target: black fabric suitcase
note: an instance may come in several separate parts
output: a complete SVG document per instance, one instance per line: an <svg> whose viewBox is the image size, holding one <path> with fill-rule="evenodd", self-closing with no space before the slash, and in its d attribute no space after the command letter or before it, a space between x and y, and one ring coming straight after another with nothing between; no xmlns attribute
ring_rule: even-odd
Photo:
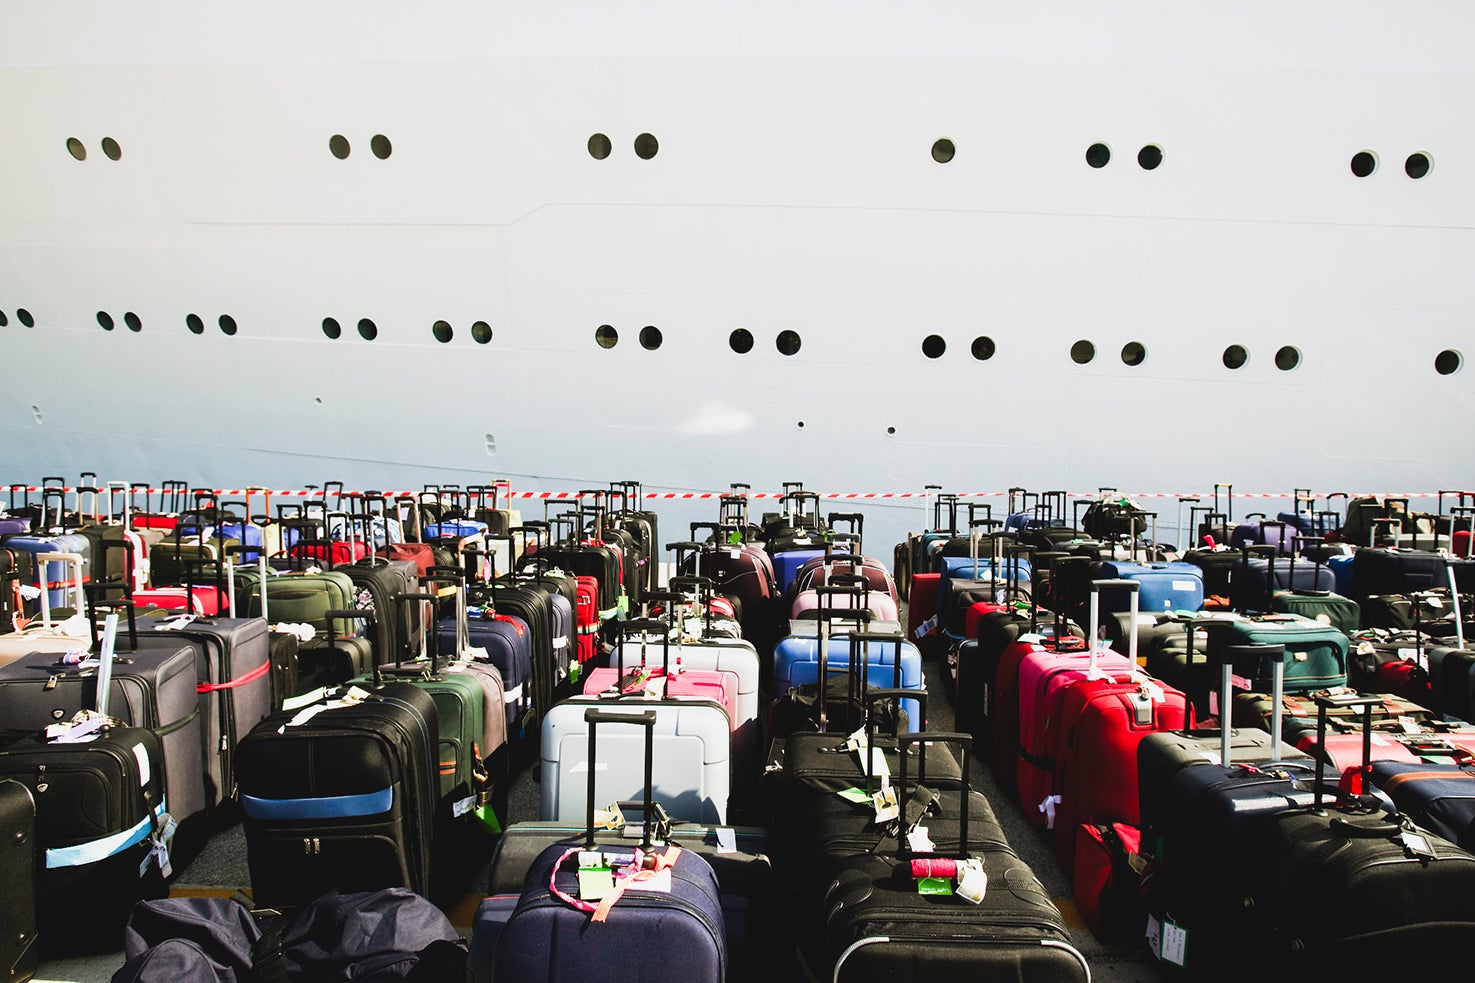
<svg viewBox="0 0 1475 983"><path fill-rule="evenodd" d="M200 705L195 643L176 638L155 645L151 640L139 648L137 625L131 619L127 629L119 629L106 713L124 724L153 730L160 740L170 812L183 827L193 827L209 810L204 763L205 722ZM35 653L0 667L0 716L9 728L37 732L82 710L98 708L98 671L95 663L67 664L54 654ZM178 844L187 852L203 844L203 830L197 833L191 828Z"/></svg>
<svg viewBox="0 0 1475 983"><path fill-rule="evenodd" d="M305 904L324 894L404 886L421 895L429 894L432 832L439 790L438 725L433 698L421 687L396 681L355 698L353 690L334 690L329 698L296 711L283 711L269 716L249 732L239 745L236 767L254 901L265 907L289 907Z"/></svg>
<svg viewBox="0 0 1475 983"><path fill-rule="evenodd" d="M6 888L0 897L0 968L7 972L6 983L23 983L33 978L39 961L39 951L36 916L36 804L31 792L22 782L0 779L0 875Z"/></svg>
<svg viewBox="0 0 1475 983"><path fill-rule="evenodd" d="M926 982L949 979L999 979L1061 983L1090 980L1089 964L1072 943L1069 928L1036 875L1000 838L974 839L968 810L959 810L958 848L944 853L914 853L901 835L895 849L860 854L839 863L821 904L806 909L819 915L819 924L801 927L801 952L811 978L831 979L839 983L869 983L876 980ZM976 904L951 891L947 894L920 893L912 861L937 861L979 859L987 876L987 889ZM905 740L946 740L966 750L971 739L965 734L908 735Z"/></svg>
<svg viewBox="0 0 1475 983"><path fill-rule="evenodd" d="M26 788L35 804L35 918L42 953L54 955L117 951L130 910L135 901L165 896L170 868L169 838L173 825L166 796L162 749L159 739L151 730L118 725L105 727L90 742L50 743L40 732L7 738L0 745L0 779L14 779ZM7 898L24 884L18 871L7 883Z"/></svg>

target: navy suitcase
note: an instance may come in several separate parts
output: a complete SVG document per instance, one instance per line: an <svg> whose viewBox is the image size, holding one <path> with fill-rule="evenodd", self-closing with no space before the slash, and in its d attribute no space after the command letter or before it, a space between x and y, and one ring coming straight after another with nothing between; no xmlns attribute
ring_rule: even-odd
<svg viewBox="0 0 1475 983"><path fill-rule="evenodd" d="M655 979L657 967L679 973L679 978L692 983L722 983L726 978L728 955L719 887L712 867L694 851L655 847L651 836L652 808L651 785L655 713L613 714L592 707L584 712L589 734L589 761L597 761L596 734L600 724L637 724L645 730L644 834L637 849L603 850L594 833L594 767L589 768L586 833L583 843L558 842L546 848L531 865L518 902L499 927L493 950L490 975L477 974L476 980L496 979L497 983L586 983L590 980ZM624 889L615 896L612 878L600 902L581 896L580 866L596 852L601 855L593 867L605 869L607 879L617 876ZM640 880L669 876L669 890L639 890ZM478 932L492 929L478 920Z"/></svg>

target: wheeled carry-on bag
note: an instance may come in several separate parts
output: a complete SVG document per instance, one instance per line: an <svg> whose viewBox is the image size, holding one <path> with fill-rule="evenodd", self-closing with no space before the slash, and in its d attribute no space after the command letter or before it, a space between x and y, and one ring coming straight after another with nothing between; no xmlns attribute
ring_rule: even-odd
<svg viewBox="0 0 1475 983"><path fill-rule="evenodd" d="M694 851L655 845L650 831L654 813L653 776L657 714L650 710L632 713L608 712L598 707L584 707L582 724L587 733L586 834L583 843L557 843L547 848L531 866L519 899L496 935L489 965L474 978L502 983L586 983L590 980L632 980L649 978L655 966L678 968L681 978L692 983L724 983L729 961L719 887L713 868ZM596 736L601 725L637 726L643 735L643 835L639 846L614 850L603 848L595 836L596 770L592 762L615 759L617 755L599 753ZM493 927L479 921L478 930L484 933Z"/></svg>

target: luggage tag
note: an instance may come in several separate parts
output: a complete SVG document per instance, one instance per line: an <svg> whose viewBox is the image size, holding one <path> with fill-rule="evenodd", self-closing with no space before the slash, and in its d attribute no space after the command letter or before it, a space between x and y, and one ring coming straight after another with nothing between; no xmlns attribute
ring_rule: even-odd
<svg viewBox="0 0 1475 983"><path fill-rule="evenodd" d="M939 877L929 877L916 880L917 892L921 895L949 896L953 894L952 882L948 879Z"/></svg>
<svg viewBox="0 0 1475 983"><path fill-rule="evenodd" d="M870 797L875 810L876 814L875 822L880 825L898 820L900 815L900 810L895 788L887 783Z"/></svg>
<svg viewBox="0 0 1475 983"><path fill-rule="evenodd" d="M935 845L930 839L927 828L919 826L907 833L907 840L909 848L914 852L921 853L933 853L937 851Z"/></svg>
<svg viewBox="0 0 1475 983"><path fill-rule="evenodd" d="M956 895L976 905L981 903L987 893L988 877L983 868L983 862L975 857L960 862L958 867Z"/></svg>

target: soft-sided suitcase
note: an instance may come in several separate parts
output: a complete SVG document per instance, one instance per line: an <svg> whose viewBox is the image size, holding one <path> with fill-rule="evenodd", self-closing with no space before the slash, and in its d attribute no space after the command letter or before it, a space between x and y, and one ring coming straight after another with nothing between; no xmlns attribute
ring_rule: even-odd
<svg viewBox="0 0 1475 983"><path fill-rule="evenodd" d="M197 651L193 643L179 638L139 644L140 634L130 608L127 631L119 631L105 713L129 726L152 730L159 738L170 812L184 826L195 827L195 818L205 814L210 804L206 793L204 721L198 691ZM41 653L22 657L0 668L0 716L10 728L39 732L50 724L99 705L101 658L62 662L55 654Z"/></svg>
<svg viewBox="0 0 1475 983"><path fill-rule="evenodd" d="M902 836L893 850L858 855L838 868L821 903L808 909L823 914L819 924L800 928L816 943L803 948L811 977L846 983L869 983L876 980L924 982L950 978L1005 979L1019 983L1089 981L1088 961L1072 943L1069 929L1038 878L1001 839L974 838L971 808L959 811L959 850L919 852ZM960 861L979 860L988 885L980 896L976 888L978 875L958 877ZM914 735L906 740L944 739L967 746L967 735ZM932 874L925 890L919 890L919 874Z"/></svg>
<svg viewBox="0 0 1475 983"><path fill-rule="evenodd" d="M1415 763L1373 760L1370 766L1370 783L1391 798L1401 813L1409 816L1417 824L1471 852L1475 852L1475 768L1471 767L1472 759L1467 755L1452 755L1444 761L1420 761Z"/></svg>
<svg viewBox="0 0 1475 983"><path fill-rule="evenodd" d="M330 892L361 891L400 886L428 895L432 864L431 843L438 790L438 722L432 695L412 684L391 682L373 691L346 689L301 709L277 712L260 723L241 741L236 762L253 900L266 907L299 906Z"/></svg>
<svg viewBox="0 0 1475 983"><path fill-rule="evenodd" d="M1242 901L1249 918L1264 929L1253 934L1279 979L1304 979L1309 974L1392 976L1407 969L1407 953L1416 952L1432 966L1457 965L1466 955L1475 923L1475 856L1419 825L1402 812L1388 813L1383 806L1325 791L1320 765L1311 808L1290 809L1266 817L1247 846L1266 862L1251 865L1250 882ZM1320 709L1353 706L1375 699L1348 694L1316 698ZM1223 926L1226 947L1242 947L1247 936L1233 924Z"/></svg>
<svg viewBox="0 0 1475 983"><path fill-rule="evenodd" d="M581 983L594 979L648 979L654 966L678 967L681 977L694 983L722 983L727 974L728 954L719 886L713 869L697 852L654 845L649 824L653 818L656 712L610 713L595 707L584 707L581 731L587 731L586 835L583 843L554 843L530 867L523 890L493 944L491 979L501 983ZM633 724L642 729L643 751L633 755L644 762L643 805L645 832L632 858L628 849L604 852L595 837L596 761L617 762L615 754L597 752L596 727ZM596 901L595 886L603 887Z"/></svg>
<svg viewBox="0 0 1475 983"><path fill-rule="evenodd" d="M1341 630L1295 615L1266 615L1261 617L1232 619L1226 631L1209 637L1211 646L1221 637L1225 644L1246 646L1261 645L1284 645L1287 654L1285 666L1285 692L1305 693L1346 685L1348 637ZM1268 685L1271 666L1264 663L1244 663L1234 666L1236 674L1250 681L1251 687L1262 690Z"/></svg>
<svg viewBox="0 0 1475 983"><path fill-rule="evenodd" d="M6 889L0 896L0 937L7 941L0 960L0 969L7 971L7 981L23 983L33 978L39 962L36 908L36 803L30 790L21 781L0 780L0 863Z"/></svg>
<svg viewBox="0 0 1475 983"><path fill-rule="evenodd" d="M0 742L0 779L13 779L27 788L35 804L35 878L36 930L43 952L55 955L115 951L121 947L123 929L134 901L165 896L170 868L168 838L172 830L160 744L152 731L113 724L100 728L91 740L50 741L39 731ZM17 870L9 875L7 896L24 889L24 875ZM85 899L86 931L78 926L78 899ZM92 727L102 718L94 716L85 726Z"/></svg>

